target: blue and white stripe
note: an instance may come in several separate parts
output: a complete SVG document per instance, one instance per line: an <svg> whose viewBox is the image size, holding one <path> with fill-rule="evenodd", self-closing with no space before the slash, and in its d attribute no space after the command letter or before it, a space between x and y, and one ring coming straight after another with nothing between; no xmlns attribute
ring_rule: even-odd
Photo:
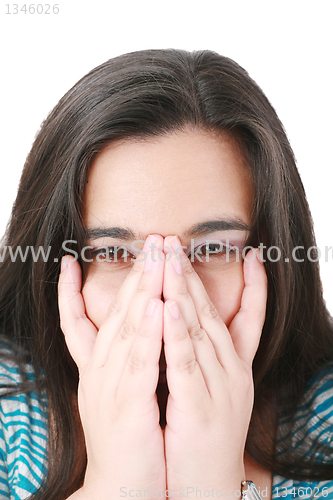
<svg viewBox="0 0 333 500"><path fill-rule="evenodd" d="M38 398L37 393L31 393L30 397L26 394L0 397L0 499L23 500L27 499L37 491L46 475L47 471L47 457L48 429L46 415L47 401L46 394L42 394L42 400ZM292 449L302 447L305 455L313 454L319 462L331 463L333 469L333 363L310 381L294 420L295 424L292 436L283 436L282 429L279 439L286 439ZM333 500L333 480L316 482L297 481L274 475L273 480L272 499L280 498L287 500L325 498L329 500ZM8 363L0 363L0 396L4 384L17 384L21 379L18 371L18 367ZM326 446L327 452L323 455L313 453L314 445L319 442ZM26 365L28 379L34 379L34 373L31 365ZM300 438L300 428L307 438ZM280 424L286 423L281 417ZM313 446L308 447L309 442L313 442Z"/></svg>
<svg viewBox="0 0 333 500"><path fill-rule="evenodd" d="M325 463L332 464L333 471L333 364L329 364L314 377L309 382L306 389L293 421L292 434L283 435L283 425L287 421L282 417L279 421L279 427L278 442L284 441L291 451L301 450L303 456L313 459L319 463ZM333 500L333 480L325 481L298 481L274 475L273 480L272 499L279 498L289 500L294 500L300 498L304 500L323 498ZM314 450L317 444L321 444L321 452Z"/></svg>
<svg viewBox="0 0 333 500"><path fill-rule="evenodd" d="M1 396L0 401L0 499L22 500L29 498L40 486L47 471L47 452L48 432L46 415L47 401L44 393L41 401L38 397L36 392L28 394L21 394L10 396ZM0 363L0 388L5 384L17 384L21 379L17 367L9 364ZM26 369L29 380L35 376L31 365L27 365Z"/></svg>

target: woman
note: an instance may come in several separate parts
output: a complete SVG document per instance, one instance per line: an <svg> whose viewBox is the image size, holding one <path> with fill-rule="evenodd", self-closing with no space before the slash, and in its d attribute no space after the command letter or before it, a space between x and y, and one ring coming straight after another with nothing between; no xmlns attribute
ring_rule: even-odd
<svg viewBox="0 0 333 500"><path fill-rule="evenodd" d="M240 496L241 481L253 480L263 497L280 496L291 498L333 494L330 405L333 355L332 321L323 301L316 254L310 213L291 149L282 126L266 97L244 70L231 60L209 51L151 50L127 54L109 61L89 73L66 94L44 122L26 162L5 243L7 249L1 272L1 320L3 335L3 380L16 382L2 397L2 476L4 497L33 498L118 498L162 491L185 492L188 498L211 495ZM26 258L13 261L12 254L18 247L30 249ZM25 434L30 438L17 444L14 437ZM13 425L13 411L21 416Z"/></svg>

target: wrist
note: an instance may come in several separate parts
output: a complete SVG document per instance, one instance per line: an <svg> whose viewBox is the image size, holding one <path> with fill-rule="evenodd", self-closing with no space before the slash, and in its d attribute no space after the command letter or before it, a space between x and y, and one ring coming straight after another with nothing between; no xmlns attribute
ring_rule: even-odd
<svg viewBox="0 0 333 500"><path fill-rule="evenodd" d="M220 485L218 489L222 492L223 497L236 500L239 500L241 496L241 487L242 483L246 478L244 463L242 462L237 469L230 472L225 476L225 480L221 481L221 478L218 485Z"/></svg>
<svg viewBox="0 0 333 500"><path fill-rule="evenodd" d="M227 498L230 500L240 500L241 496L241 487L242 483L245 479L245 472L244 467L241 467L237 472L233 471L231 474L225 475L225 479L221 480L221 476L217 481L205 482L191 482L191 483L180 480L174 481L170 484L167 485L167 489L182 491L188 500L192 500L200 498L211 497L216 497ZM173 486L177 484L177 488ZM252 498L248 499L252 500Z"/></svg>

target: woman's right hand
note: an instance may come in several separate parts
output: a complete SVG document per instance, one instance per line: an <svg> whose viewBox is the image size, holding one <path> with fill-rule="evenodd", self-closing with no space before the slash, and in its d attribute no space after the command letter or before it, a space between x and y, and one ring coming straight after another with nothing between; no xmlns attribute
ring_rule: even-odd
<svg viewBox="0 0 333 500"><path fill-rule="evenodd" d="M99 499L118 499L130 490L143 490L159 491L166 488L166 479L163 434L159 422L159 410L156 395L156 391L159 375L159 361L162 343L163 305L161 299L164 263L162 250L158 259L155 250L150 269L146 270L150 252L145 260L141 252L109 308L107 319L98 331L86 315L84 302L81 292L81 267L73 257L65 256L62 263L62 269L59 280L59 306L61 326L69 350L79 369L78 405L85 437L88 461L85 479L80 498ZM143 250L147 252L153 241L155 249L163 246L163 238L157 235L147 237Z"/></svg>

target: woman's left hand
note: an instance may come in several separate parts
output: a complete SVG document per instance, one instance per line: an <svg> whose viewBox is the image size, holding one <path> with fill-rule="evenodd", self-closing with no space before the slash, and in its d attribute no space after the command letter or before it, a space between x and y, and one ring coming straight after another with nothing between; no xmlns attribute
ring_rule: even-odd
<svg viewBox="0 0 333 500"><path fill-rule="evenodd" d="M198 498L197 487L204 497L204 490L222 490L225 497L234 496L230 490L239 491L241 483L245 478L244 467L244 449L253 406L254 394L252 371L252 362L258 347L265 318L267 293L267 279L264 266L251 252L259 252L258 248L247 253L243 268L245 286L242 294L241 307L229 326L229 331L207 294L202 282L183 251L178 253L180 261L175 256L174 249L182 249L178 237L166 237L164 246L173 248L171 260L166 259L163 289L164 301L164 346L167 369L167 380L170 393L168 399L166 414L167 423L164 436L167 473L167 487L169 491L178 490L178 496L182 492L188 498ZM172 261L176 261L177 273Z"/></svg>

